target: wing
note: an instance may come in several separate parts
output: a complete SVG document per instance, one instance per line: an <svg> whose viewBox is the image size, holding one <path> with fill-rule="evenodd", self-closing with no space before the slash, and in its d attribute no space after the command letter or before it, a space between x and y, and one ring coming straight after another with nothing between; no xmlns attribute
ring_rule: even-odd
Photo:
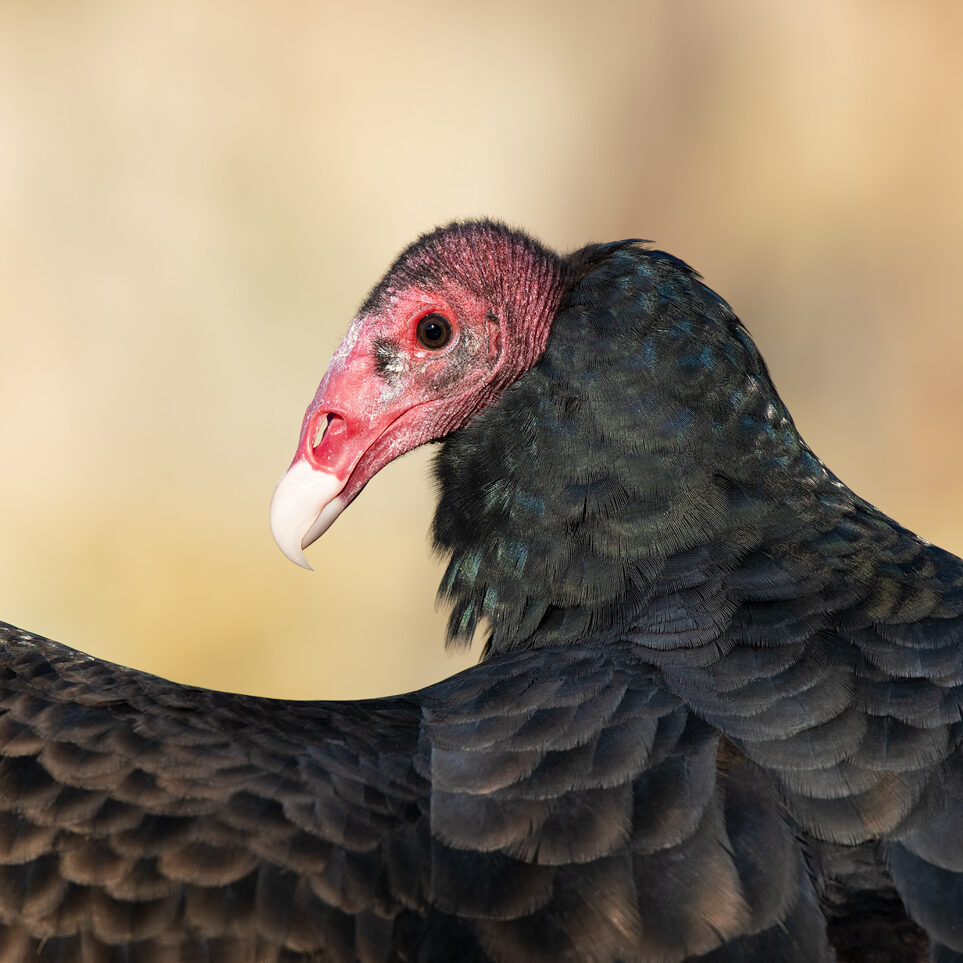
<svg viewBox="0 0 963 963"><path fill-rule="evenodd" d="M257 961L309 959L324 947L324 960L384 959L394 933L424 902L419 856L428 795L427 782L417 771L420 707L405 698L341 704L299 703L249 698L186 687L91 658L3 625L0 677L0 915L4 923L0 960L194 960Z"/></svg>
<svg viewBox="0 0 963 963"><path fill-rule="evenodd" d="M684 960L751 961L830 959L824 923L801 849L773 788L762 771L668 693L655 669L640 663L634 645L532 651L491 658L482 673L468 672L443 684L426 706L425 722L431 743L432 884L437 905L473 933L481 948L480 959L542 961Z"/></svg>
<svg viewBox="0 0 963 963"><path fill-rule="evenodd" d="M3 920L0 959L181 961L418 960L714 960L827 959L825 930L805 860L779 802L762 770L685 709L627 648L518 653L499 657L413 696L353 703L290 703L187 688L87 657L56 644L4 626L0 692L0 916Z"/></svg>
<svg viewBox="0 0 963 963"><path fill-rule="evenodd" d="M866 895L873 892L877 917L893 920L892 938L905 924L899 904L931 935L933 958L948 959L963 952L963 727L963 560L928 544L846 492L821 498L835 500L832 523L815 532L798 504L794 531L788 522L779 551L751 549L736 562L725 561L726 548L696 550L678 559L638 624L637 639L663 668L669 687L773 777L792 816L818 853L839 915L866 914ZM706 598L712 602L699 626L665 615L696 610ZM672 571L685 574L684 585Z"/></svg>

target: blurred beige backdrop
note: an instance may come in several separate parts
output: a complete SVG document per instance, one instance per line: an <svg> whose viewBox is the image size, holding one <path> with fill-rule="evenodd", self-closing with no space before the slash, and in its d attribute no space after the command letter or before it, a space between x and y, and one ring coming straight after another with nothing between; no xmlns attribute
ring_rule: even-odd
<svg viewBox="0 0 963 963"><path fill-rule="evenodd" d="M309 554L313 576L286 563L271 541L266 510L273 486L293 454L303 411L355 307L404 243L438 222L482 213L515 222L562 249L628 236L644 236L688 260L729 300L757 338L803 433L828 464L863 495L931 540L963 552L963 297L963 5L946 2L642 2L290 3L160 0L0 1L0 617L94 653L183 681L280 697L368 696L414 688L471 663L473 654L445 655L434 595L441 571L425 539L432 506L425 451L387 468Z"/></svg>

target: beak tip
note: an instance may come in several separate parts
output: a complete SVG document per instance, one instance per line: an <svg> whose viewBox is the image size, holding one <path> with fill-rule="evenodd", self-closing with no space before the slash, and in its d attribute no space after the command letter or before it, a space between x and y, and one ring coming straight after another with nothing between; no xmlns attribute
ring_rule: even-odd
<svg viewBox="0 0 963 963"><path fill-rule="evenodd" d="M272 524L272 532L274 536L276 544L286 558L297 565L308 570L313 570L306 558L300 545L300 539L290 537L287 533L280 531Z"/></svg>
<svg viewBox="0 0 963 963"><path fill-rule="evenodd" d="M313 571L313 568L307 560L302 550L291 550L278 543L278 546L287 559L304 569L308 571Z"/></svg>

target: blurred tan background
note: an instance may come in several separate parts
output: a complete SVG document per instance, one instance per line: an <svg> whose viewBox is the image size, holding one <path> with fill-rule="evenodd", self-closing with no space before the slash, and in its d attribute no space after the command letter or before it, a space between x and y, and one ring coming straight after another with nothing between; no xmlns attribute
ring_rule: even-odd
<svg viewBox="0 0 963 963"><path fill-rule="evenodd" d="M273 486L293 455L303 410L358 303L402 245L440 221L483 213L521 225L563 250L596 240L642 235L688 260L729 300L757 338L804 435L832 468L867 498L935 542L963 552L963 276L963 5L946 2L642 2L290 3L160 0L0 1L0 617L117 661L202 685L287 697L362 697L414 688L473 662L474 654L445 655L434 595L441 571L425 539L432 506L425 451L389 466L309 554L313 576L286 562L271 540L266 512Z"/></svg>

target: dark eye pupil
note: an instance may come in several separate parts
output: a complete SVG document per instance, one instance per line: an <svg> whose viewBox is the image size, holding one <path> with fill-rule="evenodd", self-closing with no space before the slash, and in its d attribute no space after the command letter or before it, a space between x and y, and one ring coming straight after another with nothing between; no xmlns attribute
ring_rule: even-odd
<svg viewBox="0 0 963 963"><path fill-rule="evenodd" d="M451 326L447 318L437 312L428 315L419 322L417 329L417 338L422 345L430 349L438 349L446 345L451 337Z"/></svg>

